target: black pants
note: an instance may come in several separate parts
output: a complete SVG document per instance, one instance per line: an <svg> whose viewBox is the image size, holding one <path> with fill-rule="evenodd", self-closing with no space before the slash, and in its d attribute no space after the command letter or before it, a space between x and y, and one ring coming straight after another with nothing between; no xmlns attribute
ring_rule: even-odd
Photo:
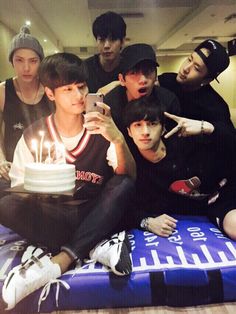
<svg viewBox="0 0 236 314"><path fill-rule="evenodd" d="M5 189L10 188L10 181L8 181L1 177L0 180L0 198L2 198L4 196L9 194L9 193L5 191Z"/></svg>
<svg viewBox="0 0 236 314"><path fill-rule="evenodd" d="M134 191L134 183L129 177L121 175L115 175L106 184L99 197L77 206L68 205L61 203L58 198L50 201L35 197L28 197L24 198L16 194L7 195L0 200L0 223L13 230L31 242L47 246L54 251L61 247L71 255L75 259L79 258L82 259L88 256L89 251L100 241L118 231L122 231L122 221L126 215L126 211L130 210Z"/></svg>

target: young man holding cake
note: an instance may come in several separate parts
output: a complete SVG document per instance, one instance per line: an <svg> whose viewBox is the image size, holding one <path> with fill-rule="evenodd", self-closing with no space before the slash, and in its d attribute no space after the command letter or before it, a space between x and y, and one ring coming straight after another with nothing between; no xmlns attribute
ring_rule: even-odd
<svg viewBox="0 0 236 314"><path fill-rule="evenodd" d="M117 275L128 275L132 268L131 263L129 242L125 232L119 232L111 237L129 206L128 202L132 197L134 187L133 180L136 174L135 163L122 134L115 125L111 117L109 107L102 103L97 103L106 113L91 112L84 115L86 100L88 89L86 83L86 71L82 62L77 56L67 53L59 53L45 58L40 67L40 79L50 100L55 102L56 108L55 114L37 121L25 130L15 150L14 159L10 174L12 181L12 187L24 183L24 172L26 165L36 161L44 163L65 161L75 165L77 189L73 204L66 202L63 197L54 198L36 198L32 196L9 195L0 200L0 222L34 243L41 243L56 251L56 255L51 258L41 249L32 246L28 247L22 258L22 263L11 270L6 279L2 291L2 296L8 309L12 309L18 302L31 293L51 281L59 277L77 260L82 261L88 257L109 267ZM54 153L48 149L44 152L42 144L45 140L54 143ZM37 153L36 140L40 145L40 160L36 157ZM59 155L56 148L62 144L66 148Z"/></svg>

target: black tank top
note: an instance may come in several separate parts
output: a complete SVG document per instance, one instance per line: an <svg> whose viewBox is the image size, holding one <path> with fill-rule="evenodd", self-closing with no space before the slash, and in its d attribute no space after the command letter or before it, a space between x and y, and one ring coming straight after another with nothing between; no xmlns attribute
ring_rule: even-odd
<svg viewBox="0 0 236 314"><path fill-rule="evenodd" d="M4 144L6 155L6 159L9 161L13 161L13 156L16 145L22 134L25 129L36 120L40 119L41 117L49 115L53 110L54 106L52 102L48 99L46 95L44 94L40 101L34 105L29 105L20 100L16 93L13 83L13 78L6 80L5 89L5 101L3 113L3 119L5 126Z"/></svg>

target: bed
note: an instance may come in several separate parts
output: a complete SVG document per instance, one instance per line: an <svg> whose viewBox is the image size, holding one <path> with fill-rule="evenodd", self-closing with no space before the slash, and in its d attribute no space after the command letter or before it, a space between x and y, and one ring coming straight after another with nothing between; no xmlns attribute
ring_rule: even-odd
<svg viewBox="0 0 236 314"><path fill-rule="evenodd" d="M236 301L236 243L225 236L205 217L178 216L178 230L168 239L159 237L149 232L135 229L129 232L129 237L132 247L132 253L133 273L127 277L119 277L108 271L102 265L93 263L85 264L82 268L76 267L63 275L60 279L64 281L69 285L60 285L58 303L56 300L57 286L53 285L46 299L42 301L39 308L38 300L42 289L38 290L20 302L10 313L31 313L39 311L43 313L58 310L75 310L82 309L135 307L164 305L177 307ZM27 242L18 235L0 225L0 290L2 287L4 279L9 270L19 263Z"/></svg>

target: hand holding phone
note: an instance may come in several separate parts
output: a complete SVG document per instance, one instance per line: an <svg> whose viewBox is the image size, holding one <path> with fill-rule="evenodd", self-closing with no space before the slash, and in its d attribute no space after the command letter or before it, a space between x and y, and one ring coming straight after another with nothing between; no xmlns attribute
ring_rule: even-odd
<svg viewBox="0 0 236 314"><path fill-rule="evenodd" d="M97 105L97 102L103 102L103 95L100 93L89 93L86 98L86 103L85 110L86 108L86 113L93 112L100 112L101 114L105 114L105 110Z"/></svg>
<svg viewBox="0 0 236 314"><path fill-rule="evenodd" d="M97 105L97 102L103 102L103 95L100 93L89 93L86 98L86 103L85 108L86 114L88 114L92 112L98 112L105 115L105 109ZM94 117L91 121L91 117L86 116L85 120L86 124L88 122L98 120L95 118ZM94 127L87 126L86 129L91 131L96 129L92 128Z"/></svg>

